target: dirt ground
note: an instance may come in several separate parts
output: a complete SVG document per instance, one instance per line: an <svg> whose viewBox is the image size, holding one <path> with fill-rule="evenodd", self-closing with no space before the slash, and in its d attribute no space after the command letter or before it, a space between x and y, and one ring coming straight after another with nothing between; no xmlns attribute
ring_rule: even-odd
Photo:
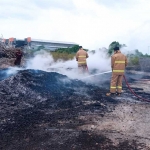
<svg viewBox="0 0 150 150"><path fill-rule="evenodd" d="M150 107L150 103L142 102L133 96L124 85L124 94L120 97L109 98L104 95L108 90L108 88L101 87L70 79L63 75L53 72L50 73L41 71L31 70L22 70L16 74L0 81L0 92L1 96L0 103L0 149L5 150L150 150L150 119L149 115ZM148 73L143 73L147 76L136 76L139 72L128 72L127 76L131 86L134 87L139 88L137 92L141 92L139 96L148 96L149 81L150 77ZM109 86L109 80L102 84ZM144 80L146 83L142 84Z"/></svg>
<svg viewBox="0 0 150 150"><path fill-rule="evenodd" d="M87 124L80 127L82 129L92 130L96 132L97 133L101 133L108 137L110 139L117 145L120 141L125 140L135 140L135 139L140 143L144 143L147 145L146 146L150 147L150 117L149 119L150 104L132 103L122 103L118 105L112 113L109 113L102 117L98 115L91 115L84 117L85 116L80 116L80 119L82 119L87 122L88 122L89 119L92 118L92 124Z"/></svg>

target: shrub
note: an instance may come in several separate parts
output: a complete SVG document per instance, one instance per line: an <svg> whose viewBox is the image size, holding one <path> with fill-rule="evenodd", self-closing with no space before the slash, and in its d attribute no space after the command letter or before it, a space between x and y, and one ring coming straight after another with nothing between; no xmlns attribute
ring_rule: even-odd
<svg viewBox="0 0 150 150"><path fill-rule="evenodd" d="M129 64L134 65L139 65L139 57L136 56L129 59Z"/></svg>

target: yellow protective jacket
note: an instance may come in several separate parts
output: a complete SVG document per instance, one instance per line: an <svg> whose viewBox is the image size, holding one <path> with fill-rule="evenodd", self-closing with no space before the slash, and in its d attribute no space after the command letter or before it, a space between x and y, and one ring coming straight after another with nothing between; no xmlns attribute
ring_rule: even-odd
<svg viewBox="0 0 150 150"><path fill-rule="evenodd" d="M122 55L121 51L117 51L119 52L115 52L113 56L112 54L111 61L111 65L113 74L119 75L123 75L125 71L125 67L127 66L127 58L123 53Z"/></svg>
<svg viewBox="0 0 150 150"><path fill-rule="evenodd" d="M87 52L84 50L79 50L76 54L76 59L78 62L78 66L80 66L87 65L86 58L88 58L89 57Z"/></svg>

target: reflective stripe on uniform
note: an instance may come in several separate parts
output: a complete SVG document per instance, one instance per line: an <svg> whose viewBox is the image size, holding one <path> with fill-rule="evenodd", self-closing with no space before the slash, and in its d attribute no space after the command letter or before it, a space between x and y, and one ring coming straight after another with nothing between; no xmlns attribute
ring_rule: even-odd
<svg viewBox="0 0 150 150"><path fill-rule="evenodd" d="M110 88L112 89L116 89L116 87L111 86Z"/></svg>
<svg viewBox="0 0 150 150"><path fill-rule="evenodd" d="M77 56L80 58L86 58L86 56Z"/></svg>
<svg viewBox="0 0 150 150"><path fill-rule="evenodd" d="M78 62L79 64L86 63L86 61L81 61L83 62Z"/></svg>
<svg viewBox="0 0 150 150"><path fill-rule="evenodd" d="M124 72L124 70L113 70L113 72L119 72L117 73L121 72Z"/></svg>
<svg viewBox="0 0 150 150"><path fill-rule="evenodd" d="M117 86L118 89L122 89L122 87L121 86Z"/></svg>
<svg viewBox="0 0 150 150"><path fill-rule="evenodd" d="M125 63L125 61L115 61L115 63Z"/></svg>

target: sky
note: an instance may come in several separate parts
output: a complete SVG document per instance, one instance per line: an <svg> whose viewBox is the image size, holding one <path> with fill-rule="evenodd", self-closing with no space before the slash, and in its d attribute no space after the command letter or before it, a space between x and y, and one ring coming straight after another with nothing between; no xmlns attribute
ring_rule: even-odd
<svg viewBox="0 0 150 150"><path fill-rule="evenodd" d="M13 0L0 0L0 34L2 34L4 38L14 37L19 39L23 39L29 37L36 39L54 40L59 41L74 42L81 45L85 48L93 50L104 47L108 48L109 44L114 41L117 41L122 44L126 44L128 51L136 49L139 49L141 52L150 54L150 12L150 0Z"/></svg>

